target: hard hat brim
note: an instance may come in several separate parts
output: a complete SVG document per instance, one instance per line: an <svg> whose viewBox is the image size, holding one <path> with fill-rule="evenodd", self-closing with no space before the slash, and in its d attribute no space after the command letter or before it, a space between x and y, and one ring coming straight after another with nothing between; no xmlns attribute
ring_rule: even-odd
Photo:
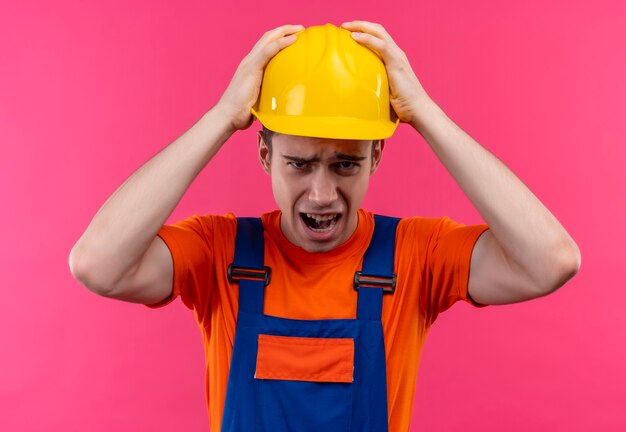
<svg viewBox="0 0 626 432"><path fill-rule="evenodd" d="M292 135L336 139L369 140L385 139L392 136L397 126L400 121L370 121L358 118L342 117L312 117L279 115L266 113L259 115L253 107L251 112L266 128L278 133Z"/></svg>

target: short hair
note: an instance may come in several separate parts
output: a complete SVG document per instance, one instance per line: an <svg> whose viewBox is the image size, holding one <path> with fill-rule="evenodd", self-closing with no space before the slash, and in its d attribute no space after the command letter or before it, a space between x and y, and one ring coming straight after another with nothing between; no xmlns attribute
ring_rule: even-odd
<svg viewBox="0 0 626 432"><path fill-rule="evenodd" d="M268 149L271 157L272 143L272 139L275 133L275 132L267 128L263 125L262 133L263 139Z"/></svg>
<svg viewBox="0 0 626 432"><path fill-rule="evenodd" d="M271 160L272 152L272 139L276 132L271 130L267 128L263 125L262 133L263 139L268 149L268 152ZM374 152L376 143L380 142L380 140L372 140L372 160L374 156Z"/></svg>

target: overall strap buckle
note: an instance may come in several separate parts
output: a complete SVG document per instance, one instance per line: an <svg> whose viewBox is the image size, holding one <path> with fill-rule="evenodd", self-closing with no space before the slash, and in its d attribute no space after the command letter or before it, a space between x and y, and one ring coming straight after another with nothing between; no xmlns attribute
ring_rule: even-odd
<svg viewBox="0 0 626 432"><path fill-rule="evenodd" d="M362 274L362 271L356 271L354 277L354 288L357 292L361 286L368 288L383 288L383 294L387 293L391 294L395 292L397 276L395 273L390 276L366 275Z"/></svg>
<svg viewBox="0 0 626 432"><path fill-rule="evenodd" d="M246 280L263 281L265 286L269 285L271 278L271 270L269 267L265 266L261 268L252 268L248 267L234 266L232 262L227 269L227 274L229 282L233 283L242 280Z"/></svg>

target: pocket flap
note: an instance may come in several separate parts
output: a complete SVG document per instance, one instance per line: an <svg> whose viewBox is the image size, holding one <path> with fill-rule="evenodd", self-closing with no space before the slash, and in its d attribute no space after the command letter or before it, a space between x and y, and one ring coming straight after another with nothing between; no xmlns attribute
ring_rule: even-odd
<svg viewBox="0 0 626 432"><path fill-rule="evenodd" d="M260 379L324 382L332 382L349 383L353 382L354 360L354 340L350 338L312 338L268 335L260 334L258 341L258 349L255 378Z"/></svg>

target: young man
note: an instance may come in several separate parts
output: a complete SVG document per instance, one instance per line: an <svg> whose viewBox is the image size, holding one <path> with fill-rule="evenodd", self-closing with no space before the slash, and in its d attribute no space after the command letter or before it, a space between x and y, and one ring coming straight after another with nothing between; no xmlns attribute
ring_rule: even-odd
<svg viewBox="0 0 626 432"><path fill-rule="evenodd" d="M194 310L205 342L208 406L212 430L408 430L418 363L424 339L437 314L461 299L480 305L513 303L544 296L559 288L579 270L580 251L562 226L511 171L452 122L424 91L404 54L381 25L357 20L337 29L330 25L304 30L302 26L288 25L267 32L240 64L222 98L193 127L134 173L106 202L72 250L69 261L73 275L89 289L101 295L155 307L165 305L179 295L186 306ZM411 218L400 220L376 217L360 209L370 179L381 160L385 140L395 126L393 115L419 131L489 225L465 226L446 219ZM192 217L171 226L162 226L192 181L235 131L248 128L254 120L251 110L265 126L258 137L260 162L270 177L279 210L263 215L261 220L211 216ZM279 88L305 76L291 87L288 102L277 101L267 77L276 75ZM386 72L382 82L368 78L377 61ZM377 102L361 93L362 83L374 83ZM343 79L337 101L328 100L327 90ZM358 111L356 123L347 123L341 110ZM282 54L289 57L291 68L279 67ZM297 55L309 69L298 70ZM274 117L282 105L288 113ZM307 81L310 70L319 75ZM306 105L317 97L323 102Z"/></svg>

